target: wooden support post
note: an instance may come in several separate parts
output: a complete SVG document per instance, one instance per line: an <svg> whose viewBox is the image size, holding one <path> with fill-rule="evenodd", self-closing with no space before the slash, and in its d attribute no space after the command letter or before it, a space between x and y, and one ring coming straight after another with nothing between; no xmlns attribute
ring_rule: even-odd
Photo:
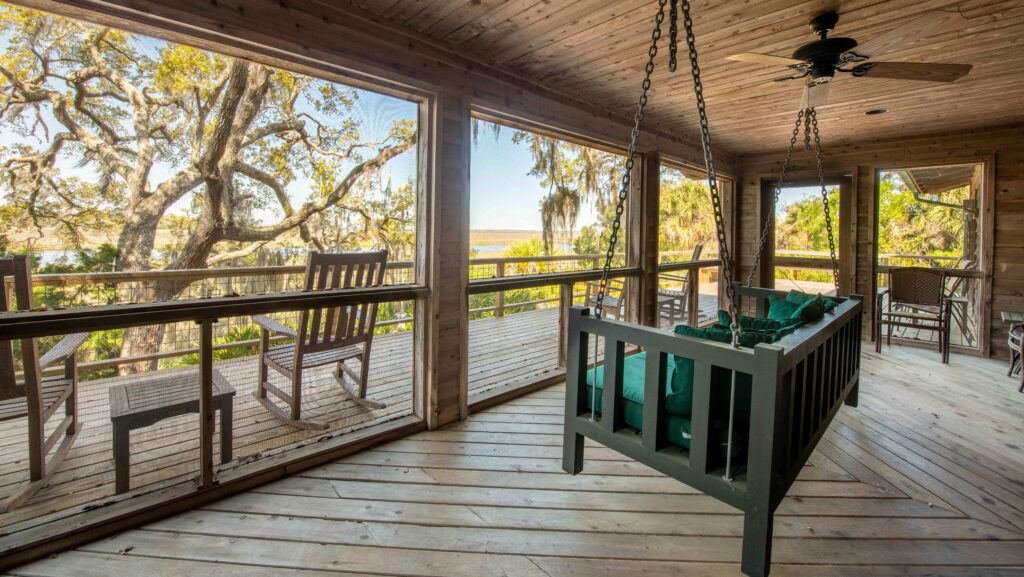
<svg viewBox="0 0 1024 577"><path fill-rule="evenodd" d="M495 316L500 318L504 316L505 295L505 291L498 291L496 294L495 307ZM496 265L495 278L503 278L505 275L505 262L497 262Z"/></svg>
<svg viewBox="0 0 1024 577"><path fill-rule="evenodd" d="M213 390L213 327L214 319L206 319L198 322L200 326L200 361L199 365L200 377L199 412L200 428L200 488L211 488L215 482L213 467L213 445L214 423Z"/></svg>
<svg viewBox="0 0 1024 577"><path fill-rule="evenodd" d="M658 246L661 167L660 155L656 150L645 154L642 159L640 177L633 198L639 201L632 204L639 209L631 212L637 216L630 221L634 224L631 236L635 247L631 251L637 258L636 263L641 267L641 273L636 282L638 290L638 299L637 318L641 324L656 327L659 323L659 315L657 298L658 280Z"/></svg>
<svg viewBox="0 0 1024 577"><path fill-rule="evenodd" d="M435 198L433 206L431 272L430 327L427 338L430 347L427 353L426 386L428 400L427 425L433 429L468 416L468 373L467 366L468 342L469 208L471 132L471 113L465 94L447 90L439 97L438 120L433 142L437 143L436 169L434 179Z"/></svg>
<svg viewBox="0 0 1024 577"><path fill-rule="evenodd" d="M753 577L763 577L769 575L773 527L773 470L775 459L776 436L782 408L779 402L784 388L792 387L792 382L783 382L782 367L783 349L759 344L755 349L755 368L753 375L751 406L758 409L751 411L747 472L747 487L742 548L741 569L744 574Z"/></svg>
<svg viewBox="0 0 1024 577"><path fill-rule="evenodd" d="M587 374L588 366L589 335L578 329L579 319L590 313L586 307L574 307L566 312L568 333L568 368L566 379L566 399L564 419L563 470L574 475L582 471L584 452L584 437L576 432L573 423L581 412L580 405L587 399L586 386L586 378L582 376Z"/></svg>
<svg viewBox="0 0 1024 577"><path fill-rule="evenodd" d="M688 277L687 288L687 294L683 297L687 299L687 325L694 327L698 326L699 318L699 289L700 269L690 269L687 273Z"/></svg>

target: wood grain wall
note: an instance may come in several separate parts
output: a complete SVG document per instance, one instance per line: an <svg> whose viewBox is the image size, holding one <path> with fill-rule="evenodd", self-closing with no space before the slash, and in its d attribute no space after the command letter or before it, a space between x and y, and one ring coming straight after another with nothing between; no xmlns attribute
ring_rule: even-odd
<svg viewBox="0 0 1024 577"><path fill-rule="evenodd" d="M421 335L425 336L425 415L432 428L466 415L466 373L469 182L469 163L471 152L470 111L475 109L526 121L535 125L613 147L625 147L634 110L611 110L564 95L454 50L422 34L383 25L370 13L329 1L251 0L16 0L20 4L94 22L119 27L236 56L364 86L390 89L392 93L430 95L438 119L432 132L435 169L424 183L432 188L432 218L428 228L431 266L424 278L432 290L431 302L420 310L429 311ZM702 152L691 136L648 129L640 136L640 152L660 151L663 158L703 166ZM733 173L735 157L719 150L716 158L725 176Z"/></svg>
<svg viewBox="0 0 1024 577"><path fill-rule="evenodd" d="M991 352L994 356L1007 356L1007 326L998 318L1001 310L1024 310L1024 124L952 133L887 139L829 148L827 126L822 126L827 174L851 174L854 178L853 202L857 208L851 243L856 247L853 263L855 290L862 294L870 294L875 222L875 172L880 169L976 162L990 162L989 174L994 182L990 189L994 196L994 234L992 245L991 305L988 309ZM752 264L756 249L759 214L759 182L762 177L777 177L783 156L781 149L778 153L740 157L736 163L739 173L740 197L738 239L740 269L745 273ZM813 156L799 151L794 156L796 170L791 173L795 177L813 176Z"/></svg>

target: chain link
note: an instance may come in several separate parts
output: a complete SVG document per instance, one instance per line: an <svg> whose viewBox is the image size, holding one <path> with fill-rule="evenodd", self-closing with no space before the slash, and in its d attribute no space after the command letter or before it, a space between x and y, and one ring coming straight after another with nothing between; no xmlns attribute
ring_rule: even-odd
<svg viewBox="0 0 1024 577"><path fill-rule="evenodd" d="M622 178L613 221L610 233L608 248L598 288L595 305L595 314L598 319L603 318L603 306L619 234L623 214L630 187L642 121L644 117L644 112L648 99L655 59L658 52L658 42L661 36L661 30L665 15L665 8L668 0L659 0L659 8L655 21L655 27L652 32L642 89L634 119L634 123L626 158L625 168Z"/></svg>
<svg viewBox="0 0 1024 577"><path fill-rule="evenodd" d="M689 0L682 0L684 27L699 118L702 145L716 228L716 234L719 246L719 258L722 262L723 278L727 300L728 312L731 319L734 346L738 346L739 328L738 324L735 291L733 280L732 264L725 229L721 198L713 158L710 134L697 51Z"/></svg>
<svg viewBox="0 0 1024 577"><path fill-rule="evenodd" d="M671 72L675 72L677 68L677 64L678 16L678 0L671 0L670 5L670 31L669 54L669 61L668 68Z"/></svg>
<svg viewBox="0 0 1024 577"><path fill-rule="evenodd" d="M779 198L782 190L795 146L804 117L804 110L799 110L781 169L780 176L775 185L773 197L768 213L765 217L754 262L746 280L746 286L752 286L753 279L760 264L770 230L770 223L774 215Z"/></svg>
<svg viewBox="0 0 1024 577"><path fill-rule="evenodd" d="M839 293L840 275L835 246L830 207L824 179L824 172L821 147L821 141L814 107L807 109L808 123L812 128L817 169L826 226L834 284L837 297Z"/></svg>

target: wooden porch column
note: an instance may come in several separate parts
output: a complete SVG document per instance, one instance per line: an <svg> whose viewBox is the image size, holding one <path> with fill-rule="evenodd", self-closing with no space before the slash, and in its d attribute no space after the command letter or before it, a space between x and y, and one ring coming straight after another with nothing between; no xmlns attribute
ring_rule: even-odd
<svg viewBox="0 0 1024 577"><path fill-rule="evenodd" d="M431 327L429 331L426 375L427 409L427 424L430 429L467 417L468 298L467 294L469 253L469 205L471 126L470 109L465 95L447 90L439 97L435 138L437 159L434 180L435 196L431 212L432 222L429 228L433 239L430 318Z"/></svg>
<svg viewBox="0 0 1024 577"><path fill-rule="evenodd" d="M638 263L642 270L638 279L639 299L638 319L640 323L649 326L658 326L659 318L657 303L658 275L658 256L659 212L661 169L660 153L653 151L644 155L641 164L640 193L635 197L640 199L639 219L634 220L636 231L633 237L639 250Z"/></svg>

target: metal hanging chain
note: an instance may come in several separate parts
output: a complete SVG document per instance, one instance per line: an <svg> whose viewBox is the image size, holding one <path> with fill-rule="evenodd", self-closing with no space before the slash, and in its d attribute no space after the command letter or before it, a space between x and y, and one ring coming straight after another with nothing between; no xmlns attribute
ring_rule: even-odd
<svg viewBox="0 0 1024 577"><path fill-rule="evenodd" d="M839 296L839 285L840 281L839 266L837 261L830 206L825 184L820 135L818 127L815 108L811 107L807 111L808 123L812 129L818 176L825 220L834 284L837 296Z"/></svg>
<svg viewBox="0 0 1024 577"><path fill-rule="evenodd" d="M745 281L747 286L752 286L752 282L764 253L772 219L782 190L795 146L805 114L805 110L800 110L797 116L780 174L775 186L773 198L769 210L764 220L754 262Z"/></svg>
<svg viewBox="0 0 1024 577"><path fill-rule="evenodd" d="M608 248L598 288L595 306L595 313L597 318L603 318L603 306L613 261L623 214L630 187L642 121L644 117L644 111L648 101L648 95L651 85L651 79L655 64L655 58L658 52L658 42L661 36L661 30L665 15L665 8L668 0L659 0L659 8L655 21L655 26L652 32L642 89L634 119L634 123L626 157L625 169L621 181L615 212L615 216L611 228Z"/></svg>
<svg viewBox="0 0 1024 577"><path fill-rule="evenodd" d="M678 20L678 0L671 0L670 5L670 31L669 54L669 61L668 68L671 72L675 72L677 68Z"/></svg>
<svg viewBox="0 0 1024 577"><path fill-rule="evenodd" d="M738 324L735 291L733 284L733 270L725 230L721 199L713 158L708 121L699 64L689 0L682 0L683 21L699 118L702 145L716 229L716 234L719 246L719 258L722 262L723 275L733 336L733 346L739 346L740 329Z"/></svg>
<svg viewBox="0 0 1024 577"><path fill-rule="evenodd" d="M621 222L629 192L632 174L635 164L635 157L645 108L648 101L648 93L651 86L651 78L654 68L654 63L658 50L657 45L661 35L661 29L665 16L665 7L668 0L659 0L659 9L655 19L655 26L652 32L641 95L639 100L627 153L624 173L622 177L604 265L598 286L598 291L595 304L595 315L598 320L603 318L603 307L618 238ZM599 347L599 337L595 336L593 348L594 376L591 388L591 407L590 420L595 421L597 398L597 378L596 371Z"/></svg>

